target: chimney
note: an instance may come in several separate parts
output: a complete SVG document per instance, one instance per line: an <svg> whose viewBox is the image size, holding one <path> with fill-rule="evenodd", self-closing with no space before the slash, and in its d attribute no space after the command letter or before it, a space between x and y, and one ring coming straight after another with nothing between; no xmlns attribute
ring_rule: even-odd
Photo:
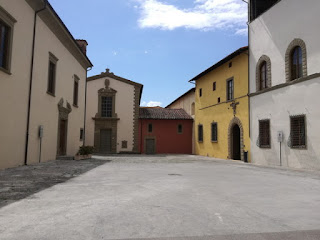
<svg viewBox="0 0 320 240"><path fill-rule="evenodd" d="M86 55L87 49L88 44L86 40L78 39L76 41L78 45L84 54Z"/></svg>

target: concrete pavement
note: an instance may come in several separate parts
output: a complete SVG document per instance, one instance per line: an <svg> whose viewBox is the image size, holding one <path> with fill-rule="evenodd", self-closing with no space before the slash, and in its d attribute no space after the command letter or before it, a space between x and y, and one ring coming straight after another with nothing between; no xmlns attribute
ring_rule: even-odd
<svg viewBox="0 0 320 240"><path fill-rule="evenodd" d="M0 239L66 239L70 240L77 239L220 239L320 239L320 179L320 174L316 172L295 171L258 167L247 164L230 161L213 160L208 158L196 156L138 156L128 156L100 157L101 160L113 160L66 182L58 184L0 209Z"/></svg>

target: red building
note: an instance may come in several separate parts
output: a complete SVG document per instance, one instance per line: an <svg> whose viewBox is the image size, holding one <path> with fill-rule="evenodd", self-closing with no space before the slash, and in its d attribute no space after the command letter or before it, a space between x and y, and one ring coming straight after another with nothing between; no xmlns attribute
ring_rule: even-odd
<svg viewBox="0 0 320 240"><path fill-rule="evenodd" d="M168 109L157 107L156 108L140 107L139 126L139 130L140 152L148 154L192 154L192 140L193 118L182 109Z"/></svg>

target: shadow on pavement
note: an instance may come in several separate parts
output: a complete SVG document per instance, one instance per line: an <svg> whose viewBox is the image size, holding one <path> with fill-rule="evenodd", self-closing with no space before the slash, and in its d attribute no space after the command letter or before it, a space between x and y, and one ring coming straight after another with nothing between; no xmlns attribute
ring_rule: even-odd
<svg viewBox="0 0 320 240"><path fill-rule="evenodd" d="M0 170L0 208L19 200L23 199L31 195L60 183L64 182L87 172L110 161L94 159L77 161L69 160L58 160L35 165L25 166L10 169Z"/></svg>

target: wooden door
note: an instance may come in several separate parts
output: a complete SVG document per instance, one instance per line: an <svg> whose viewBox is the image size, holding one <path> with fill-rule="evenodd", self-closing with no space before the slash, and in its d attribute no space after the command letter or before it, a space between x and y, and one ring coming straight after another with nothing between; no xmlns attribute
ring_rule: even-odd
<svg viewBox="0 0 320 240"><path fill-rule="evenodd" d="M238 125L235 125L233 128L233 159L236 160L241 160L241 142L240 129Z"/></svg>
<svg viewBox="0 0 320 240"><path fill-rule="evenodd" d="M155 154L155 139L146 139L146 154Z"/></svg>
<svg viewBox="0 0 320 240"><path fill-rule="evenodd" d="M111 153L112 149L112 130L110 129L102 129L104 130L100 130L100 152L103 153Z"/></svg>
<svg viewBox="0 0 320 240"><path fill-rule="evenodd" d="M67 137L67 121L65 120L60 120L60 124L59 141L59 155L66 155L66 151Z"/></svg>

